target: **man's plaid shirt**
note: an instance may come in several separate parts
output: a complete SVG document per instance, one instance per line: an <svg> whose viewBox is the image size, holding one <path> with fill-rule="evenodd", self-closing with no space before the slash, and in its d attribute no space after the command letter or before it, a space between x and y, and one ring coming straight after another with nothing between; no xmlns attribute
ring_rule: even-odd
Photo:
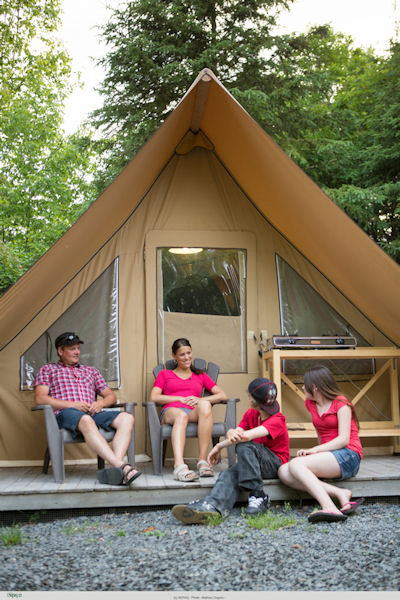
<svg viewBox="0 0 400 600"><path fill-rule="evenodd" d="M40 368L34 380L33 387L41 385L48 386L50 396L57 399L74 402L82 401L91 404L96 400L97 395L108 386L98 369L80 364L79 363L72 367L66 365L60 361L56 364L46 364Z"/></svg>

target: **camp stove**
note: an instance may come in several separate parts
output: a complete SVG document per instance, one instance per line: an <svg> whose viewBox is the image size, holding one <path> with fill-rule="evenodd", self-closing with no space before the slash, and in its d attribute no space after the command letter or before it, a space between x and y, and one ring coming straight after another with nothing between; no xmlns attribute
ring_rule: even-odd
<svg viewBox="0 0 400 600"><path fill-rule="evenodd" d="M355 348L357 345L357 341L355 337L351 336L333 336L307 337L291 336L273 335L267 342L267 347L268 351L274 349L309 349L313 348L328 349L334 348L337 349L342 349Z"/></svg>

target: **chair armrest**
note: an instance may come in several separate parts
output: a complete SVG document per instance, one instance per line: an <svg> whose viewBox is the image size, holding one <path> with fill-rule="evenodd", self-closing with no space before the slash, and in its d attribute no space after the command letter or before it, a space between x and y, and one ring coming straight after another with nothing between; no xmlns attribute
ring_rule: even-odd
<svg viewBox="0 0 400 600"><path fill-rule="evenodd" d="M134 406L132 407L137 406L137 403L135 402L126 402L122 403L116 403L106 408L119 407L124 408ZM46 406L50 406L48 405L37 405L31 408L32 411L39 410L44 410Z"/></svg>
<svg viewBox="0 0 400 600"><path fill-rule="evenodd" d="M150 429L158 429L161 427L159 418L156 406L156 403L152 401L145 401L147 402L142 402L142 406L145 406L147 410L148 420Z"/></svg>
<svg viewBox="0 0 400 600"><path fill-rule="evenodd" d="M137 402L124 402L120 403L116 402L115 403L109 406L103 408L111 410L120 408L122 409L133 416L135 416L135 411L134 407L137 406Z"/></svg>
<svg viewBox="0 0 400 600"><path fill-rule="evenodd" d="M221 404L236 403L240 402L240 399L238 398L228 398L230 399L225 399L219 400L215 402L212 403L212 405Z"/></svg>
<svg viewBox="0 0 400 600"><path fill-rule="evenodd" d="M236 428L236 403L240 401L240 399L236 398L231 398L226 401L223 403L227 403L226 413L225 418L225 422L226 430L232 429Z"/></svg>
<svg viewBox="0 0 400 600"><path fill-rule="evenodd" d="M40 410L44 410L44 418L48 441L49 445L53 440L60 438L61 434L55 414L53 408L48 404L43 405L37 405L31 408L32 411Z"/></svg>
<svg viewBox="0 0 400 600"><path fill-rule="evenodd" d="M44 416L47 423L48 418L52 423L53 421L57 424L57 428L58 428L58 424L56 420L53 408L48 404L45 404L41 405L36 405L30 409L33 411L40 410L44 410Z"/></svg>
<svg viewBox="0 0 400 600"><path fill-rule="evenodd" d="M134 407L138 405L137 404L136 402L125 402L121 403L117 403L108 408L124 408L126 412L130 413L130 414L134 415Z"/></svg>

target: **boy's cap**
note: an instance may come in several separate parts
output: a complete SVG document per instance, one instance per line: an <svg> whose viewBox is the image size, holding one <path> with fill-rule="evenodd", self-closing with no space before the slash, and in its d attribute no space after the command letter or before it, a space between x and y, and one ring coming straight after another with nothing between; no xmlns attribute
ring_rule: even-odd
<svg viewBox="0 0 400 600"><path fill-rule="evenodd" d="M82 344L84 343L75 332L64 332L57 337L55 341L55 345L56 349L61 346L71 346L77 344Z"/></svg>
<svg viewBox="0 0 400 600"><path fill-rule="evenodd" d="M274 415L280 411L280 407L278 401L276 400L277 394L277 388L275 383L265 378L257 378L249 384L248 390L253 399L256 401L260 408L270 415Z"/></svg>

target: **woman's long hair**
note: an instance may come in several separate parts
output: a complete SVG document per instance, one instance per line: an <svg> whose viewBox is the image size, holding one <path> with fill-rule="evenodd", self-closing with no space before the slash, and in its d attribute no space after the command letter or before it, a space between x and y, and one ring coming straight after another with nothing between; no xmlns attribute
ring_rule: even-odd
<svg viewBox="0 0 400 600"><path fill-rule="evenodd" d="M329 400L334 400L339 395L344 396L347 405L351 408L353 417L359 430L359 422L353 405L350 399L341 392L331 371L326 367L321 365L317 365L310 368L305 372L304 379L304 387L307 392L312 395L314 386L315 388L316 386L323 396Z"/></svg>
<svg viewBox="0 0 400 600"><path fill-rule="evenodd" d="M179 348L185 346L192 348L190 343L188 339L184 338L178 338L173 342L171 350L172 350L172 354L175 356ZM200 374L204 372L203 370L197 368L192 365L191 366L191 371L196 374Z"/></svg>

